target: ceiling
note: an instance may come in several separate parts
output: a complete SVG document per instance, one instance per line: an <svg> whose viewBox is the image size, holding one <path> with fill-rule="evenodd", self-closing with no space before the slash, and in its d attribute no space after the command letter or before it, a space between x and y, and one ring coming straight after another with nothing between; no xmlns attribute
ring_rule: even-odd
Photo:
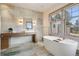
<svg viewBox="0 0 79 59"><path fill-rule="evenodd" d="M20 7L30 9L35 11L42 12L49 10L51 7L54 8L60 5L65 4L63 3L14 3L11 5L17 6L15 7Z"/></svg>

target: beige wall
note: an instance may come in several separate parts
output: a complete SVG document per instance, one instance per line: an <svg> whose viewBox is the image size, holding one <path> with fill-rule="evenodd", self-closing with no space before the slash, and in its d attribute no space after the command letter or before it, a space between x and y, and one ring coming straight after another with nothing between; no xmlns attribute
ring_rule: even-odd
<svg viewBox="0 0 79 59"><path fill-rule="evenodd" d="M1 33L1 15L0 17L0 35Z"/></svg>
<svg viewBox="0 0 79 59"><path fill-rule="evenodd" d="M36 21L39 19L37 18L42 18L42 13L33 11L31 10L21 8L17 7L10 7L6 5L2 5L1 10L2 22L1 21L2 25L1 26L2 32L7 32L9 27L11 27L15 30L13 31L21 31L25 29L24 23L23 25L18 25L18 23L17 23L19 18L23 18L24 20L28 20L29 18ZM35 28L34 26L33 29Z"/></svg>
<svg viewBox="0 0 79 59"><path fill-rule="evenodd" d="M1 33L1 9L0 11L0 35ZM0 52L1 50L1 36L0 38Z"/></svg>
<svg viewBox="0 0 79 59"><path fill-rule="evenodd" d="M45 12L43 15L43 35L48 35L48 31L49 23L48 18L48 14Z"/></svg>
<svg viewBox="0 0 79 59"><path fill-rule="evenodd" d="M43 31L43 35L48 35L49 31L49 25L50 27L49 20L49 14L62 7L68 4L62 3L59 4L55 5L55 7L52 7L48 10L43 13L43 28L44 26Z"/></svg>
<svg viewBox="0 0 79 59"><path fill-rule="evenodd" d="M0 35L1 33L1 5L0 7Z"/></svg>
<svg viewBox="0 0 79 59"><path fill-rule="evenodd" d="M0 35L1 33L1 16L0 18ZM1 37L0 39L0 51L1 49Z"/></svg>

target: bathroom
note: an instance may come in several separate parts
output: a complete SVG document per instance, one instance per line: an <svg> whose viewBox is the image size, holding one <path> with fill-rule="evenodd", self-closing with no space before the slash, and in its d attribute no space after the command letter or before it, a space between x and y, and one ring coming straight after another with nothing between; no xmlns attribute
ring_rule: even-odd
<svg viewBox="0 0 79 59"><path fill-rule="evenodd" d="M78 51L79 49L78 45L79 47L78 41L79 43L79 34L76 34L78 32L78 30L76 31L70 28L72 28L72 26L71 26L72 24L67 24L67 22L69 22L73 23L72 21L76 22L75 20L69 21L69 15L73 16L73 14L69 14L66 12L71 12L73 9L73 12L75 8L77 9L78 7L78 11L76 10L78 14L79 12L79 4L69 3L70 4L66 3L51 3L45 4L43 5L43 3L34 4L28 3L30 4L24 3L9 3L11 4L7 3L8 4L2 3L4 4L0 4L0 8L1 6L0 11L1 11L0 14L0 29L1 27L0 31L1 35L3 33L7 33L10 31L7 29L12 28L12 33L17 33L21 34L19 33L31 34L35 34L35 38L36 40L34 41L38 42L32 45L38 46L40 45L45 47L44 43L45 44L48 44L45 41L45 39L49 39L48 40L51 38L52 40L51 36L53 37L57 37L57 39L63 40L68 39L72 40L76 42L77 42L76 45L77 46L74 46L76 50L73 49L74 51L75 52L71 54L68 55L75 55L74 53L76 53L77 49ZM21 45L26 43L31 42L32 38L32 37L30 34L29 36L17 37L11 37L9 40L9 41L8 45L9 43L8 50L10 48L12 49L13 47L17 47ZM37 9L36 10L34 9L32 10L30 9L31 7L29 6L32 6L33 9L35 6L36 5L40 5L39 8L42 6L44 6L43 7L48 5L50 6L46 9L48 10L43 9L39 9L41 10ZM36 54L36 53L35 51L33 55L42 55L40 54ZM28 5L30 8L28 9ZM74 35L73 33L75 32L76 32ZM2 51L6 50L8 49L3 49L5 50ZM25 5L26 7L26 8L24 7ZM79 18L79 16L76 17ZM73 43L74 45L75 45L75 43ZM51 55L51 54L52 53L48 54ZM71 49L73 46L70 48ZM61 54L56 54L59 55ZM77 13L76 15L78 15ZM73 32L71 31L73 30ZM48 48L47 50L49 50ZM37 10L39 11L36 11ZM78 21L79 23L79 20ZM47 37L49 38L46 38ZM2 44L2 41L1 42Z"/></svg>

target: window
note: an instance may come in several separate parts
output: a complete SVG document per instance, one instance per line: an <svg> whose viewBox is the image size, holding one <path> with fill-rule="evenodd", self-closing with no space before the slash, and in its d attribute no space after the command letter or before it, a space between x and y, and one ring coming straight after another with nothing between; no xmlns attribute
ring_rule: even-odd
<svg viewBox="0 0 79 59"><path fill-rule="evenodd" d="M50 33L52 33L52 34L58 34L58 35L62 35L63 36L63 35L68 35L69 36L69 35L79 36L79 4L72 4L73 5L68 6L48 15L50 16L50 28L51 28L51 30ZM61 11L61 10L63 10ZM70 34L68 35L68 34Z"/></svg>
<svg viewBox="0 0 79 59"><path fill-rule="evenodd" d="M66 9L66 15L67 17L66 17L66 26L67 26L67 28L69 28L69 34L71 34L71 35L78 35L79 36L79 5L76 4L76 5L73 6L71 7ZM67 15L68 15L68 16Z"/></svg>
<svg viewBox="0 0 79 59"><path fill-rule="evenodd" d="M50 17L51 21L50 26L51 24L51 31L53 35L57 35L62 34L63 29L62 29L64 25L63 24L63 16L62 11L59 11L54 14L51 14Z"/></svg>

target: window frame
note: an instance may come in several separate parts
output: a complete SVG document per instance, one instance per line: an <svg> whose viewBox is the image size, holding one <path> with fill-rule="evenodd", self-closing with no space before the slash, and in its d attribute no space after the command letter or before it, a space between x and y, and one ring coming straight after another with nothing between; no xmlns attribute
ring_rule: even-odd
<svg viewBox="0 0 79 59"><path fill-rule="evenodd" d="M65 10L69 8L71 8L71 13L72 15L72 8L74 8L77 4L74 5L74 4L70 6L69 5L66 9L65 7ZM70 31L69 35L75 36L79 36L79 34L71 33ZM70 14L71 18L70 16L71 19L78 17L79 19L79 15L77 16L71 16ZM73 12L77 12L79 9L78 7L78 10L74 11ZM65 23L66 28L64 29L67 29L67 25Z"/></svg>
<svg viewBox="0 0 79 59"><path fill-rule="evenodd" d="M52 27L51 27L51 15L53 15L60 11L60 10L62 10L62 12L64 12L64 10L68 9L68 8L71 8L73 6L77 5L77 4L72 4L66 6L55 11L56 11L49 14L50 26L52 32ZM70 33L70 34L68 34L66 33L67 25L66 25L66 19L65 18L66 16L64 16L65 14L63 13L63 16L62 16L64 20L63 21L64 21L64 35L68 35L68 36L75 36L78 37L78 35L75 35ZM78 17L78 16L75 16L75 17ZM73 18L75 18L73 17ZM79 4L78 5L79 5ZM51 32L50 33L51 33Z"/></svg>

